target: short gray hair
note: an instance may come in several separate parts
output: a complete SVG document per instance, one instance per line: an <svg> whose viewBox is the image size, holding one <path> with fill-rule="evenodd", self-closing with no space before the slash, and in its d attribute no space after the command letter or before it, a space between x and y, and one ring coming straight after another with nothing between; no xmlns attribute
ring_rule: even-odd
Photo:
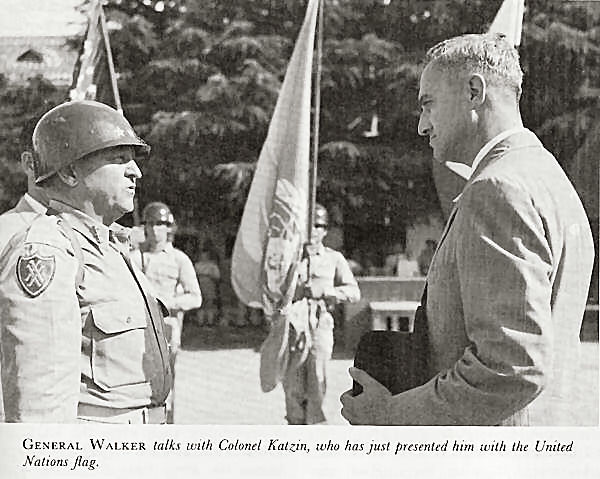
<svg viewBox="0 0 600 479"><path fill-rule="evenodd" d="M520 99L523 74L520 66L518 51L500 34L466 34L442 41L429 49L426 55L427 63L431 63L444 70L467 71L484 75L487 80L496 85L503 85L515 91L517 99Z"/></svg>

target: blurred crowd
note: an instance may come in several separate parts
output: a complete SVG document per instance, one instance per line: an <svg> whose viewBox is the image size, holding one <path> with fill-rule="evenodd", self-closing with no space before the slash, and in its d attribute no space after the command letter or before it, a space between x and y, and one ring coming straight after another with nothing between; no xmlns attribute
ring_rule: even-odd
<svg viewBox="0 0 600 479"><path fill-rule="evenodd" d="M211 239L187 238L182 247L192 261L202 294L202 307L186 312L184 321L193 323L197 326L209 327L218 326L243 327L265 327L263 310L248 307L239 301L232 287L230 275L231 265L231 244L225 246L225 253L221 253L221 248ZM355 247L345 255L352 272L356 277L391 277L414 278L425 277L438 243L432 239L427 239L418 253L414 254L401 243L394 244L387 250L387 254L364 251ZM143 229L139 227L138 232L134 227L133 241L143 241ZM179 243L175 236L175 244Z"/></svg>

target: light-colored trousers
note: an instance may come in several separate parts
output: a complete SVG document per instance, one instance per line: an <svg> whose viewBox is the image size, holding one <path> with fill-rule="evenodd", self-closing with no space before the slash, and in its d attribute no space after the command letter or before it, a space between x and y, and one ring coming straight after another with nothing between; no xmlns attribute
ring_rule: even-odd
<svg viewBox="0 0 600 479"><path fill-rule="evenodd" d="M165 334L169 348L169 357L171 369L173 376L173 380L175 380L175 368L176 356L181 344L181 339L183 323L183 313L180 313L175 316L164 317L166 329L165 327ZM170 392L166 400L167 414L167 423L173 423L174 413L174 391L175 383L173 383L173 388Z"/></svg>
<svg viewBox="0 0 600 479"><path fill-rule="evenodd" d="M312 320L310 330L311 340L310 349L305 361L298 366L289 368L282 382L285 395L286 411L286 418L289 425L297 425L302 424L307 425L325 422L326 418L322 407L326 389L326 366L332 355L334 338L333 333L334 320L329 312L321 310L314 326Z"/></svg>

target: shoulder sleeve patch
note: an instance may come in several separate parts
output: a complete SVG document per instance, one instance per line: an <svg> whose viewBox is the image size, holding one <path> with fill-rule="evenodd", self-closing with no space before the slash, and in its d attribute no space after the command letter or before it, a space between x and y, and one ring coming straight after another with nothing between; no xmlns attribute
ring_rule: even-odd
<svg viewBox="0 0 600 479"><path fill-rule="evenodd" d="M47 256L43 256L34 250L30 250L29 252L19 257L16 266L16 275L19 283L23 290L31 297L37 297L46 290L53 280L56 268L56 263L54 255Z"/></svg>

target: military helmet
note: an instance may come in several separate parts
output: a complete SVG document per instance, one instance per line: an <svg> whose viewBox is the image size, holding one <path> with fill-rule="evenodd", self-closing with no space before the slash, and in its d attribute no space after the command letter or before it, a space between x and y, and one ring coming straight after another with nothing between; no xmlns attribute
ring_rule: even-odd
<svg viewBox="0 0 600 479"><path fill-rule="evenodd" d="M119 146L133 146L146 156L150 150L150 146L137 136L130 124L121 113L109 106L95 101L73 101L64 103L55 107L43 115L37 124L33 132L32 140L35 159L36 180L37 184L55 174L59 169L76 161L91 153L104 149Z"/></svg>
<svg viewBox="0 0 600 479"><path fill-rule="evenodd" d="M168 225L173 225L175 222L174 217L167 205L161 202L152 202L145 206L143 210L142 217L142 221L145 223L165 223Z"/></svg>
<svg viewBox="0 0 600 479"><path fill-rule="evenodd" d="M325 207L318 203L315 204L314 213L314 220L313 224L316 225L321 225L328 226L328 213Z"/></svg>

